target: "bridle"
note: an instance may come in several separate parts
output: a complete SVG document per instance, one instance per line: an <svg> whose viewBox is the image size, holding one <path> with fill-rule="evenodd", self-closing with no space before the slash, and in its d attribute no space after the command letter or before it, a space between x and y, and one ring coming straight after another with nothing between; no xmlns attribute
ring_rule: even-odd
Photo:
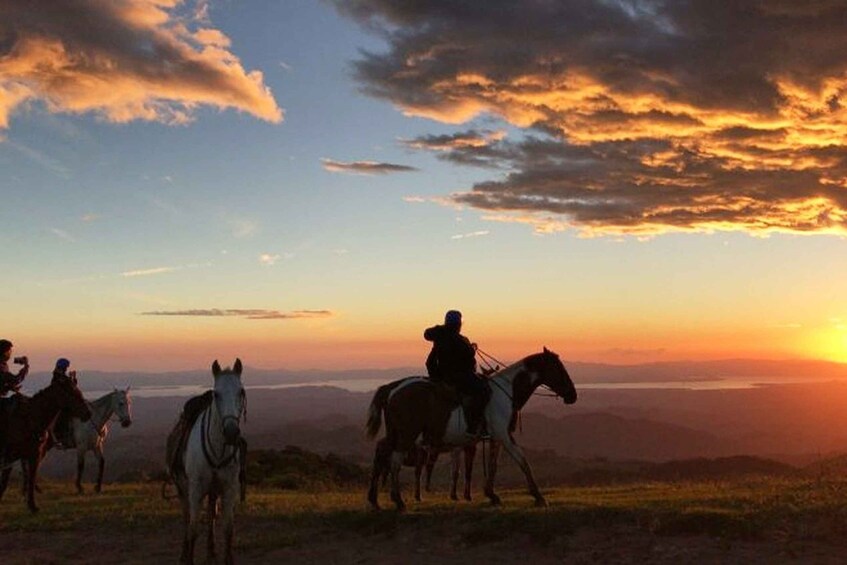
<svg viewBox="0 0 847 565"><path fill-rule="evenodd" d="M211 468L216 471L221 469L234 461L240 452L237 445L231 445L224 443L223 449L220 453L216 453L214 448L209 441L209 435L211 431L212 417L212 409L216 410L220 415L220 411L217 407L217 393L215 392L213 398L212 404L203 411L201 418L201 445L204 457ZM232 415L220 416L220 425L221 431L225 428L227 422L232 421L239 424L243 415L246 423L246 391L242 390L241 394L242 402L239 411L237 415ZM227 455L227 447L231 447L232 451Z"/></svg>
<svg viewBox="0 0 847 565"><path fill-rule="evenodd" d="M481 362L492 374L485 379L490 383L493 384L499 389L508 397L510 401L514 402L513 396L497 381L498 374L508 365L477 347L476 352ZM533 392L532 395L556 398L565 398L558 393L545 383L541 383ZM540 388L544 389L548 392L539 392Z"/></svg>

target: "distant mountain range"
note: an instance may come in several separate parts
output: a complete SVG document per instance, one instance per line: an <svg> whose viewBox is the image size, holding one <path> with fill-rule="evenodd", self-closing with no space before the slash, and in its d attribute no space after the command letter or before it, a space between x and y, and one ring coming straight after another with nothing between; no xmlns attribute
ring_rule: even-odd
<svg viewBox="0 0 847 565"><path fill-rule="evenodd" d="M802 382L816 381L847 380L847 364L816 360L764 360L730 359L713 361L680 361L625 365L577 362L566 362L567 369L576 384L674 382L714 380L719 379L758 378ZM311 384L329 381L358 381L369 379L386 382L409 375L425 374L424 367L402 367L385 369L315 370L257 369L247 367L244 379L247 386L262 386L292 384ZM211 382L210 370L200 370L160 373L79 371L82 390L103 390L118 386L152 387L206 385ZM28 388L33 390L45 386L49 379L49 373L34 373L27 381Z"/></svg>

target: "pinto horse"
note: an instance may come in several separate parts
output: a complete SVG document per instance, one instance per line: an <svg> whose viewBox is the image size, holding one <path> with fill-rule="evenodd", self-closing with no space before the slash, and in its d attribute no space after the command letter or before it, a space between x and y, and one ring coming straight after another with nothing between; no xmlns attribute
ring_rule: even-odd
<svg viewBox="0 0 847 565"><path fill-rule="evenodd" d="M44 456L50 430L62 410L70 412L73 416L87 422L91 417L91 411L76 384L69 378L54 378L53 382L30 398L18 396L16 402L6 420L0 424L6 426L6 442L5 455L0 476L0 500L7 489L12 464L20 459L25 464L26 478L25 476L27 505L30 511L36 513L39 509L35 501L35 484L39 465Z"/></svg>
<svg viewBox="0 0 847 565"><path fill-rule="evenodd" d="M378 495L379 477L389 468L391 476L391 499L399 510L405 509L400 486L399 475L402 465L408 454L422 444L441 451L476 444L481 438L467 433L464 410L454 402L446 400L438 385L426 379L403 379L402 384L390 383L377 389L369 408L367 431L369 437L375 437L381 427L384 413L386 435L376 446L373 471L367 500L378 510ZM576 402L577 392L559 356L545 348L542 353L534 354L493 374L489 379L491 395L485 409L485 419L492 440L485 494L495 506L501 502L493 489L499 451L501 445L517 463L525 475L529 490L537 505L544 506L546 502L537 485L530 466L523 453L512 437L517 414L538 387L546 386L567 404Z"/></svg>

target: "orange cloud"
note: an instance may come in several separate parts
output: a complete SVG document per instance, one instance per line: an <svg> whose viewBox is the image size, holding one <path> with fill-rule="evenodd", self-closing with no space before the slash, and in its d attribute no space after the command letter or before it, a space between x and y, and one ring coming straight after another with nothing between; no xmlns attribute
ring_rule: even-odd
<svg viewBox="0 0 847 565"><path fill-rule="evenodd" d="M847 1L831 0L800 5L783 0L607 2L525 2L518 11L511 0L449 5L436 10L424 3L397 3L386 0L333 0L340 12L363 23L366 29L385 31L389 47L383 52L365 52L354 68L365 92L393 103L406 114L458 125L486 113L528 132L524 139L486 138L472 131L402 141L409 147L434 151L445 161L499 170L503 173L451 196L452 201L477 208L500 220L533 223L542 232L575 229L585 236L630 234L641 237L675 231L703 232L733 230L763 235L775 232L847 235L847 105L841 101L847 96Z"/></svg>
<svg viewBox="0 0 847 565"><path fill-rule="evenodd" d="M137 0L52 2L35 10L26 0L9 0L0 5L0 128L8 129L10 115L26 101L42 101L50 112L95 113L107 121L121 123L136 120L156 121L173 124L191 121L195 108L205 105L222 109L233 108L273 123L282 122L283 114L259 71L246 71L237 56L228 50L231 40L222 32L207 25L203 9L194 14L184 14L183 0Z"/></svg>

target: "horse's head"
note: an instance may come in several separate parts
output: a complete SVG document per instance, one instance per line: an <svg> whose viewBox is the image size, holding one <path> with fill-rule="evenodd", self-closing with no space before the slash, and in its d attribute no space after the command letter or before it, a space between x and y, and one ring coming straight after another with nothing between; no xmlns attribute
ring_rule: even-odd
<svg viewBox="0 0 847 565"><path fill-rule="evenodd" d="M63 377L61 378L54 378L51 384L48 388L53 392L53 396L60 409L67 412L72 416L86 422L91 418L91 411L76 383L71 377Z"/></svg>
<svg viewBox="0 0 847 565"><path fill-rule="evenodd" d="M122 390L115 388L112 398L112 409L117 416L120 422L122 427L127 428L132 424L131 405L131 399L129 393L130 388L129 386L124 390Z"/></svg>
<svg viewBox="0 0 847 565"><path fill-rule="evenodd" d="M545 347L542 353L533 355L527 359L526 364L529 369L537 374L541 384L546 386L562 399L567 404L572 404L576 402L577 398L577 393L573 383L559 356Z"/></svg>
<svg viewBox="0 0 847 565"><path fill-rule="evenodd" d="M246 393L241 381L242 367L242 362L238 358L233 367L222 370L217 360L212 364L212 370L214 377L214 401L222 422L224 437L227 444L235 445L240 437L240 421L245 409Z"/></svg>

